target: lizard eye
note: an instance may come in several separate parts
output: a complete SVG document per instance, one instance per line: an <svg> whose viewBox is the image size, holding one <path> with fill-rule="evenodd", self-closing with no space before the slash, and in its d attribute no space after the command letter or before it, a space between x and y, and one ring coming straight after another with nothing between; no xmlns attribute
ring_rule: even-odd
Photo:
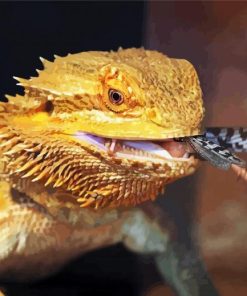
<svg viewBox="0 0 247 296"><path fill-rule="evenodd" d="M116 105L119 105L123 103L124 99L124 98L123 94L116 90L112 89L110 89L108 93L109 98L111 102L112 103Z"/></svg>

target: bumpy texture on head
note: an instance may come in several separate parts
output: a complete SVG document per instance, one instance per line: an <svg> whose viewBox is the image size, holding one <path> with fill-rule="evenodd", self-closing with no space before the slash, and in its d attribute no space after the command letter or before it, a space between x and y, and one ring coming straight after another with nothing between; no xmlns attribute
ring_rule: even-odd
<svg viewBox="0 0 247 296"><path fill-rule="evenodd" d="M192 65L184 60L171 59L158 52L141 49L129 49L116 52L86 52L56 58L54 62L43 61L45 70L39 71L39 75L28 80L18 79L25 90L24 96L8 97L10 103L0 104L0 135L3 142L0 149L0 157L2 164L2 173L6 174L13 186L38 200L40 191L49 192L50 199L42 202L55 204L62 202L70 207L76 199L85 206L91 205L97 207L135 204L148 199L154 199L165 184L193 172L196 165L196 160L181 161L173 160L167 161L127 159L110 155L108 152L76 137L77 131L106 138L112 138L138 140L163 140L168 138L193 135L199 133L203 112L201 91L196 73ZM23 179L27 182L19 181Z"/></svg>

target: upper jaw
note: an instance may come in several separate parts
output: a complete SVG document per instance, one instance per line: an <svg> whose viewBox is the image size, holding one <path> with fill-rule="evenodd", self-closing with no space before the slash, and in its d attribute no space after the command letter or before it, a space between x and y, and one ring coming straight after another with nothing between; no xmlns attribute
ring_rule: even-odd
<svg viewBox="0 0 247 296"><path fill-rule="evenodd" d="M151 140L158 141L173 138L192 136L200 134L200 130L199 126L189 126L186 122L183 124L174 124L166 122L164 125L158 125L145 116L136 117L120 116L112 115L96 110L92 111L84 110L83 111L72 114L68 117L64 118L60 116L62 120L61 123L63 123L65 119L70 122L65 128L62 126L64 132L68 134L74 134L78 131L83 131L86 133L97 136L107 138L123 140L145 140L143 141Z"/></svg>

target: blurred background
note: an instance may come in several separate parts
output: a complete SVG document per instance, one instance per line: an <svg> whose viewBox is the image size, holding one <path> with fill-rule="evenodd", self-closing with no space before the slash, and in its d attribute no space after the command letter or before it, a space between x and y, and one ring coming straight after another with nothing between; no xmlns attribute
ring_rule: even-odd
<svg viewBox="0 0 247 296"><path fill-rule="evenodd" d="M53 54L64 55L89 50L116 50L120 45L124 48L145 46L146 48L158 50L172 57L188 59L195 67L201 82L206 108L205 126L246 126L247 104L247 2L200 1L132 2L0 2L0 98L4 99L4 93L13 94L22 90L14 84L13 76L28 77L35 74L35 68L41 68L40 56L52 60ZM157 201L164 209L168 210L179 228L179 241L190 245L189 234L193 232L197 240L207 266L214 281L223 296L237 295L242 296L247 295L247 184L237 180L234 172L218 170L205 163L196 174L168 186L165 196ZM93 252L82 257L65 267L59 274L35 284L17 285L9 285L9 295L76 295L95 295L99 293L109 295L150 296L173 295L169 288L161 283L161 279L151 259L128 252L121 245ZM240 155L246 160L246 155Z"/></svg>

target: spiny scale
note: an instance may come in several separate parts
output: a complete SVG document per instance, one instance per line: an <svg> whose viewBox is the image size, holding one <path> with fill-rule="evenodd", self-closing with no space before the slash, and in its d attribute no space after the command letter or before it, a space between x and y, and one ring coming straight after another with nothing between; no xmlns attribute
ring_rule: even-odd
<svg viewBox="0 0 247 296"><path fill-rule="evenodd" d="M54 188L61 187L72 192L73 195L81 198L80 203L84 207L91 206L97 208L104 206L112 206L123 203L136 204L149 199L157 195L159 188L154 185L151 191L145 190L149 186L136 187L136 189L133 187L131 191L122 191L121 187L118 188L118 182L129 182L129 178L125 178L126 172L119 170L116 172L110 167L106 166L105 170L102 162L97 167L96 162L100 161L95 159L90 155L83 154L81 150L76 150L71 146L74 155L70 154L69 146L63 147L61 142L55 141L50 143L49 150L45 143L30 142L26 139L24 144L20 135L18 138L14 137L7 138L5 145L1 148L8 158L8 167L14 169L11 175L15 178L18 175L20 179L29 179L33 182L41 182L46 187L51 186ZM97 192L98 198L93 200L88 193L91 192ZM143 177L136 175L133 184ZM136 196L135 189L141 192L141 197ZM112 190L106 189L112 184ZM90 175L87 174L87 169L90 169ZM145 177L142 182L147 182ZM56 150L55 154L51 153Z"/></svg>

